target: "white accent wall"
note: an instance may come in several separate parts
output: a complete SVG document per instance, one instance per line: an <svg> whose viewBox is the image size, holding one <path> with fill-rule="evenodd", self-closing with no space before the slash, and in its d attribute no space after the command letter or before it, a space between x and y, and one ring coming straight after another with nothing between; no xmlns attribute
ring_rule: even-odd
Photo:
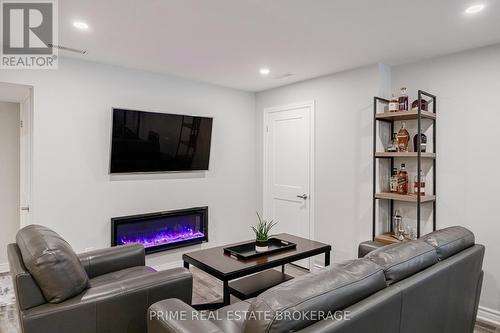
<svg viewBox="0 0 500 333"><path fill-rule="evenodd" d="M61 59L59 70L46 70L2 71L1 81L33 86L34 98L34 135L32 221L52 228L63 236L78 252L90 248L102 248L110 246L110 217L209 205L209 243L204 247L251 237L249 225L255 222L255 211L257 207L257 191L255 157L255 113L254 94L147 72L77 60ZM210 170L205 173L180 173L173 175L113 177L108 174L110 153L112 107L121 107L140 110L208 116L214 118ZM150 265L161 266L180 260L182 252L198 249L200 245L147 257ZM2 247L2 258L5 251Z"/></svg>
<svg viewBox="0 0 500 333"><path fill-rule="evenodd" d="M392 84L394 92L403 84L411 90L422 89L436 94L438 98L437 147L437 183L438 199L437 220L438 228L456 225L467 227L475 233L476 242L486 245L483 288L480 304L480 315L487 318L500 322L500 222L498 211L500 200L500 179L497 174L500 163L500 45L497 45L407 65L398 66L392 68L393 78Z"/></svg>
<svg viewBox="0 0 500 333"><path fill-rule="evenodd" d="M4 102L0 102L0 231L0 244L2 251L0 251L0 273L8 269L6 248L7 244L12 243L19 226L20 210L20 111L18 103Z"/></svg>

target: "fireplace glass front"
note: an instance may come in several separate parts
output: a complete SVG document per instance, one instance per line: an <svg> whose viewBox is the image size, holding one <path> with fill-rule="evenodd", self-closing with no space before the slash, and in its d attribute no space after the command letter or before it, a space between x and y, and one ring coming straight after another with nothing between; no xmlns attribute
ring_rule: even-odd
<svg viewBox="0 0 500 333"><path fill-rule="evenodd" d="M168 249L197 244L208 241L208 208L205 207L140 215L112 218L112 246L121 245L132 243L143 243L146 253L163 251Z"/></svg>

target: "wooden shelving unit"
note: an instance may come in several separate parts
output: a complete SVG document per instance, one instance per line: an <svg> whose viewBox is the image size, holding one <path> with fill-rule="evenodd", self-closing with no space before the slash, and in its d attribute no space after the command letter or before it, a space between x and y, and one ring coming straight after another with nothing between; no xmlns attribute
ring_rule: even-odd
<svg viewBox="0 0 500 333"><path fill-rule="evenodd" d="M436 96L435 96L419 89L418 94L418 100L425 98L433 110L421 110L420 102L417 110L402 111L394 112L387 112L386 107L390 101L379 97L374 97L373 140L373 205L372 228L372 239L384 243L396 243L400 241L391 236L392 231L392 217L394 214L394 202L406 202L416 204L417 226L417 237L421 236L421 205L429 203L433 205L433 230L436 230ZM377 164L384 160L389 160L389 178L394 167L396 158L405 159L409 159L416 161L417 167L415 171L418 178L417 182L420 186L420 173L422 169L422 161L425 159L432 161L433 166L432 171L432 194L429 187L426 187L426 195L420 195L411 193L406 195L390 192L378 191L377 186ZM432 152L420 152L420 140L415 148L416 152L381 152L377 151L378 128L377 123L380 122L388 123L391 135L394 131L394 121L415 120L417 123L418 134L421 134L421 126L424 119L432 121L432 128L433 132L432 143ZM388 230L376 230L377 223L377 201L382 200L387 201L389 206ZM380 112L379 105L385 106ZM409 183L413 184L412 179Z"/></svg>

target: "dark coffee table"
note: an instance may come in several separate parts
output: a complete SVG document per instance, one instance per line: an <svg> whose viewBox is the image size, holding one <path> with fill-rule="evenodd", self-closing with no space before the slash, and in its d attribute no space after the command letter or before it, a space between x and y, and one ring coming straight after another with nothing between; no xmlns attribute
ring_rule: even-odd
<svg viewBox="0 0 500 333"><path fill-rule="evenodd" d="M330 258L331 246L326 244L287 234L279 234L272 237L274 237L298 244L296 248L277 253L246 260L241 260L224 253L224 248L230 246L236 245L248 242L248 241L217 247L196 251L189 253L183 254L184 267L189 268L190 264L195 266L223 282L223 302L219 303L199 304L195 306L198 310L216 308L230 304L230 293L241 299L253 297L270 288L291 278L293 278L285 273L284 265L298 260L308 258L320 254L325 254L325 266L330 266ZM271 269L279 266L283 266L281 272ZM240 279L235 281L229 282L236 279Z"/></svg>

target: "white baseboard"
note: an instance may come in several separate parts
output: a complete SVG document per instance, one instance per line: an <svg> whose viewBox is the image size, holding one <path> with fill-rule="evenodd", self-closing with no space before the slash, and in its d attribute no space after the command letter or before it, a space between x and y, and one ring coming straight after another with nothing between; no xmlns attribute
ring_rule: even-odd
<svg viewBox="0 0 500 333"><path fill-rule="evenodd" d="M153 266L151 267L158 271L161 271L169 269L183 267L183 261L181 260L163 264Z"/></svg>
<svg viewBox="0 0 500 333"><path fill-rule="evenodd" d="M478 310L477 319L484 322L493 324L496 326L500 326L500 311L495 310L480 306L479 306Z"/></svg>
<svg viewBox="0 0 500 333"><path fill-rule="evenodd" d="M9 264L7 263L0 263L0 273L6 273L10 271L9 266Z"/></svg>

